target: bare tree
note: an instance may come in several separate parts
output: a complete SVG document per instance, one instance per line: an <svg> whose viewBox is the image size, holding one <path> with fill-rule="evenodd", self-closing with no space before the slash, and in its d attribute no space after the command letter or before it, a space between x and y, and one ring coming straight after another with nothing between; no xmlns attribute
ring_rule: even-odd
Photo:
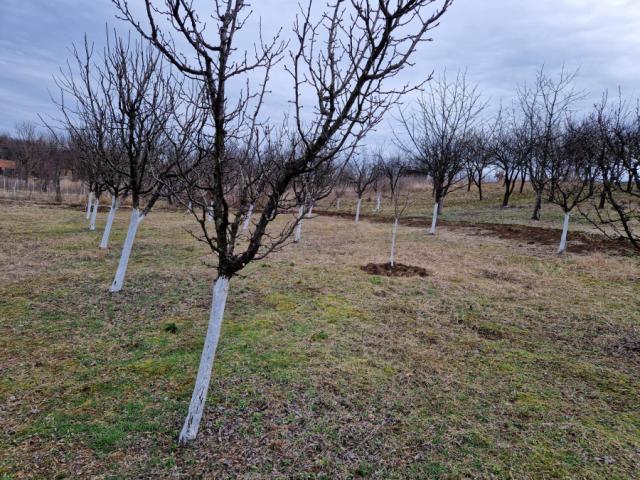
<svg viewBox="0 0 640 480"><path fill-rule="evenodd" d="M483 201L483 183L487 177L493 173L493 162L494 158L491 143L492 133L488 128L486 131L480 130L476 130L471 133L465 151L465 167L467 179L467 191L471 191L471 186L475 185L478 191L479 200Z"/></svg>
<svg viewBox="0 0 640 480"><path fill-rule="evenodd" d="M433 182L434 210L430 233L435 234L437 218L441 212L444 199L454 185L461 180L461 175L464 171L466 156L473 131L485 106L481 101L481 96L477 87L468 83L465 72L459 72L453 81L449 80L445 74L431 84L427 94L419 99L415 111L409 115L402 112L400 119L404 138L397 137L399 146L408 154L415 164L429 176Z"/></svg>
<svg viewBox="0 0 640 480"><path fill-rule="evenodd" d="M230 279L250 262L262 258L285 244L292 233L296 221L289 222L277 232L266 231L279 212L296 205L291 191L292 181L333 161L339 153L348 156L402 95L416 88L412 85L395 88L387 82L410 65L410 57L451 4L451 0L366 1L362 0L339 1L329 6L314 20L310 3L300 11L294 26L294 38L286 68L293 81L293 113L284 126L285 134L277 136L259 116L270 71L282 59L286 46L277 35L267 42L260 36L252 53L241 51L235 45L237 35L242 31L249 13L248 4L242 0L214 1L213 25L205 25L192 3L183 0L145 1L146 18L143 23L133 17L126 0L113 0L122 17L154 45L175 68L202 84L203 101L208 111L213 137L205 161L209 174L198 179L191 175L189 183L206 193L213 206L214 221L207 223L204 208L193 208L202 232L201 238L217 257L218 277L214 285L211 315L192 399L180 438L181 443L193 440L197 434L211 375ZM251 176L227 151L232 142L246 148L259 163L256 176ZM253 222L244 250L236 252L239 227L252 204L261 212ZM177 34L190 48L189 55L182 55L176 48L172 36ZM246 85L232 102L228 97L231 91L227 87L232 83ZM288 144L276 149L285 155L257 155L272 150L270 144L284 141ZM256 90L249 87L260 72L262 80ZM310 97L313 107L302 110Z"/></svg>
<svg viewBox="0 0 640 480"><path fill-rule="evenodd" d="M397 156L386 159L381 159L380 168L381 173L387 181L393 209L394 222L392 230L391 247L389 262L391 267L395 267L397 230L399 222L410 203L410 196L407 192L402 192L402 179L409 166Z"/></svg>
<svg viewBox="0 0 640 480"><path fill-rule="evenodd" d="M358 154L351 159L346 170L350 185L356 194L356 203L355 222L358 223L360 219L361 207L362 199L364 194L375 182L378 176L378 166L375 160L370 156L362 154Z"/></svg>
<svg viewBox="0 0 640 480"><path fill-rule="evenodd" d="M561 155L553 158L554 164L552 168L553 173L549 181L549 193L551 201L562 208L564 215L563 229L558 254L563 253L566 249L566 243L571 211L578 205L591 197L594 192L594 185L597 174L597 168L594 163L593 154L595 138L592 124L588 119L578 124L574 119L569 119L563 136L562 143Z"/></svg>
<svg viewBox="0 0 640 480"><path fill-rule="evenodd" d="M532 147L531 136L528 129L530 125L518 119L516 113L511 111L508 117L501 113L490 146L494 162L497 168L501 170L504 189L502 204L503 209L509 207L510 199L517 185L518 177L524 175L524 169L530 156Z"/></svg>
<svg viewBox="0 0 640 480"><path fill-rule="evenodd" d="M70 106L60 100L59 104L67 124L79 140L85 141L88 161L96 164L98 183L103 192L108 185L114 195L124 188L131 197L132 208L129 226L116 274L110 289L112 293L121 290L137 230L156 202L163 194L164 183L175 171L175 162L164 154L168 124L180 111L177 104L182 84L164 72L160 54L143 41L119 38L114 34L112 39L107 36L107 46L98 60L94 62L92 49L86 40L82 53L74 48L74 59L78 73L69 66L57 81L63 94L71 97L76 103ZM113 196L110 216L112 221L118 199Z"/></svg>
<svg viewBox="0 0 640 480"><path fill-rule="evenodd" d="M553 78L547 74L543 66L538 72L535 82L532 87L525 84L518 92L520 111L527 127L525 131L531 134L529 139L531 143L527 165L527 172L532 186L536 194L536 198L532 216L532 220L540 220L543 195L551 179L555 175L554 166L560 163L557 158L561 153L563 124L575 103L582 95L574 90L573 85L577 72L569 72L563 67L557 78Z"/></svg>
<svg viewBox="0 0 640 480"><path fill-rule="evenodd" d="M594 136L601 142L596 151L595 162L599 171L597 188L600 198L600 204L590 211L580 211L588 220L605 235L610 238L627 238L635 249L640 250L640 236L637 225L640 221L640 190L628 189L629 172L637 168L637 161L635 157L634 142L640 120L637 108L634 114L620 92L617 102L611 106L606 93L600 104L596 106L594 114L595 122ZM628 185L623 185L626 178Z"/></svg>
<svg viewBox="0 0 640 480"><path fill-rule="evenodd" d="M38 133L36 125L31 122L24 122L16 125L16 137L18 140L16 151L17 164L21 175L24 181L28 182L42 153L42 146L41 137Z"/></svg>

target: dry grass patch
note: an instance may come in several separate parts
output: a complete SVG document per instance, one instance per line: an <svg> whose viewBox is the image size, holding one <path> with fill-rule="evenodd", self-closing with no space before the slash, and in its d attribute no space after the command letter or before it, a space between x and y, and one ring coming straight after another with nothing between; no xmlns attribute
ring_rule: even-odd
<svg viewBox="0 0 640 480"><path fill-rule="evenodd" d="M213 276L206 250L186 234L191 219L179 213L155 212L144 223L135 246L124 291L115 296L106 293L117 262L117 248L98 253L99 234L87 231L80 211L14 205L5 207L0 240L9 274L0 281L0 474L8 478L325 478L633 478L638 469L640 443L638 330L640 326L639 259L596 253L560 257L518 247L512 240L472 235L445 226L432 238L421 228L399 227L397 260L429 270L430 277L393 278L366 274L359 267L387 260L391 225L321 217L305 222L302 241L255 265L233 282L201 435L192 448L177 448L176 437L188 404L205 331ZM114 226L113 246L121 245L127 220L121 212Z"/></svg>

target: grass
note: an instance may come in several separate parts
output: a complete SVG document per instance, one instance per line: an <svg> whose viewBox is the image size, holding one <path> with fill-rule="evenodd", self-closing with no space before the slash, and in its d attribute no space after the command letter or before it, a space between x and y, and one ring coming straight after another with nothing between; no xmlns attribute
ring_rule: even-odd
<svg viewBox="0 0 640 480"><path fill-rule="evenodd" d="M474 185L470 191L466 191L466 186L460 185L445 198L445 206L439 220L447 222L507 224L523 225L546 228L561 229L564 214L560 206L544 201L542 208L540 221L531 221L535 199L535 195L530 184L526 183L522 194L517 187L510 199L509 208L501 208L504 187L500 184L488 181L483 187L483 200L479 200L477 190ZM431 187L423 180L410 181L403 188L411 192L411 202L403 216L431 219L434 201ZM376 193L370 192L363 197L362 214L390 219L393 215L393 207L387 202L382 202L380 212L374 212L376 201ZM576 207L572 212L570 229L591 232L597 232L590 222L580 214ZM341 203L341 212L355 215L356 197L352 191L347 191ZM336 210L333 196L321 202L319 208L332 211ZM582 211L589 212L593 219L597 219L590 201L580 204Z"/></svg>
<svg viewBox="0 0 640 480"><path fill-rule="evenodd" d="M558 257L549 246L524 244L442 227L436 237L427 237L422 229L399 227L398 261L430 270L429 278L394 278L366 275L359 266L387 260L390 225L321 217L305 222L302 243L248 267L245 275L232 280L222 336L199 438L192 447L178 447L176 440L190 398L208 318L213 258L184 231L192 225L186 215L162 211L152 213L142 224L122 293L108 294L127 224L125 212L118 214L110 251L97 250L101 231L89 233L81 211L14 204L2 206L0 263L4 270L0 283L0 478L385 478L635 478L640 464L640 282L639 258L599 253Z"/></svg>

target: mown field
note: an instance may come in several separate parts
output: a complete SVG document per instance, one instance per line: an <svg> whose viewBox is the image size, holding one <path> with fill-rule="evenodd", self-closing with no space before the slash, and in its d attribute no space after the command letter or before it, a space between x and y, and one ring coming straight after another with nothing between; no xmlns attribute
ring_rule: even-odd
<svg viewBox="0 0 640 480"><path fill-rule="evenodd" d="M190 398L208 317L214 258L185 231L195 226L186 214L154 211L141 227L122 293L108 294L127 224L126 211L119 212L109 252L98 251L100 232L88 232L81 209L4 202L0 210L0 478L185 478L306 479L551 478L624 479L640 477L640 258L602 249L571 254L558 257L554 245L500 237L480 229L445 226L432 238L419 226L399 228L398 261L428 269L429 277L391 278L366 274L360 266L388 259L390 224L322 216L305 222L302 242L251 266L232 282L209 398L198 441L190 447L179 447L176 441ZM446 216L461 211L454 202Z"/></svg>

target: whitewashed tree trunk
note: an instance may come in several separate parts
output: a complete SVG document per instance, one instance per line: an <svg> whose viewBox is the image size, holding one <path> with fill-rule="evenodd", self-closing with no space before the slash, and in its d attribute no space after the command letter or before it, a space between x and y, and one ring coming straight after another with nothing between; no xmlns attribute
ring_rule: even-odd
<svg viewBox="0 0 640 480"><path fill-rule="evenodd" d="M378 193L376 199L376 204L375 211L378 212L380 211L381 207L381 193Z"/></svg>
<svg viewBox="0 0 640 480"><path fill-rule="evenodd" d="M340 210L341 206L341 198L338 198L337 201L337 210Z"/></svg>
<svg viewBox="0 0 640 480"><path fill-rule="evenodd" d="M215 282L213 290L212 306L205 340L195 384L190 403L188 413L179 437L179 442L183 444L196 439L208 391L216 351L219 340L229 286L229 277L219 277Z"/></svg>
<svg viewBox="0 0 640 480"><path fill-rule="evenodd" d="M356 207L356 211L355 222L358 223L360 219L360 215L361 203L362 199L360 198L358 198Z"/></svg>
<svg viewBox="0 0 640 480"><path fill-rule="evenodd" d="M434 206L433 213L431 228L428 234L435 235L438 216L439 206L440 205L437 201Z"/></svg>
<svg viewBox="0 0 640 480"><path fill-rule="evenodd" d="M213 212L213 207L211 203L208 207L207 205L207 221L209 222L213 222L214 217Z"/></svg>
<svg viewBox="0 0 640 480"><path fill-rule="evenodd" d="M112 195L111 200L111 204L109 212L103 234L100 245L100 249L104 249L108 248L109 240L114 218L118 207L118 197Z"/></svg>
<svg viewBox="0 0 640 480"><path fill-rule="evenodd" d="M249 228L250 223L253 212L254 206L255 205L251 204L247 213L244 220L243 227L243 232L247 232Z"/></svg>
<svg viewBox="0 0 640 480"><path fill-rule="evenodd" d="M313 203L310 207L309 211L307 213L307 218L311 218L313 209L314 208L314 204Z"/></svg>
<svg viewBox="0 0 640 480"><path fill-rule="evenodd" d="M90 220L89 230L94 231L96 230L96 224L97 216L99 205L99 199L100 198L96 197L94 202Z"/></svg>
<svg viewBox="0 0 640 480"><path fill-rule="evenodd" d="M190 200L188 203L187 212L185 213L192 214L193 212L192 203Z"/></svg>
<svg viewBox="0 0 640 480"><path fill-rule="evenodd" d="M301 234L304 215L304 208L305 207L301 206L299 207L298 220L299 220L296 226L294 236L294 243L299 243L301 239Z"/></svg>
<svg viewBox="0 0 640 480"><path fill-rule="evenodd" d="M398 218L395 218L392 233L391 250L389 262L392 267L396 266L395 265L395 257L396 241L398 222Z"/></svg>
<svg viewBox="0 0 640 480"><path fill-rule="evenodd" d="M89 220L91 216L93 199L93 192L89 192L87 204L86 213L86 219Z"/></svg>
<svg viewBox="0 0 640 480"><path fill-rule="evenodd" d="M566 249L566 243L568 231L570 217L570 213L565 213L564 216L563 228L561 238L560 245L558 251L559 254L564 252Z"/></svg>
<svg viewBox="0 0 640 480"><path fill-rule="evenodd" d="M137 208L132 208L129 226L127 234L114 280L110 288L110 292L117 292L122 289L130 255L137 231L141 222L143 221L144 217Z"/></svg>

